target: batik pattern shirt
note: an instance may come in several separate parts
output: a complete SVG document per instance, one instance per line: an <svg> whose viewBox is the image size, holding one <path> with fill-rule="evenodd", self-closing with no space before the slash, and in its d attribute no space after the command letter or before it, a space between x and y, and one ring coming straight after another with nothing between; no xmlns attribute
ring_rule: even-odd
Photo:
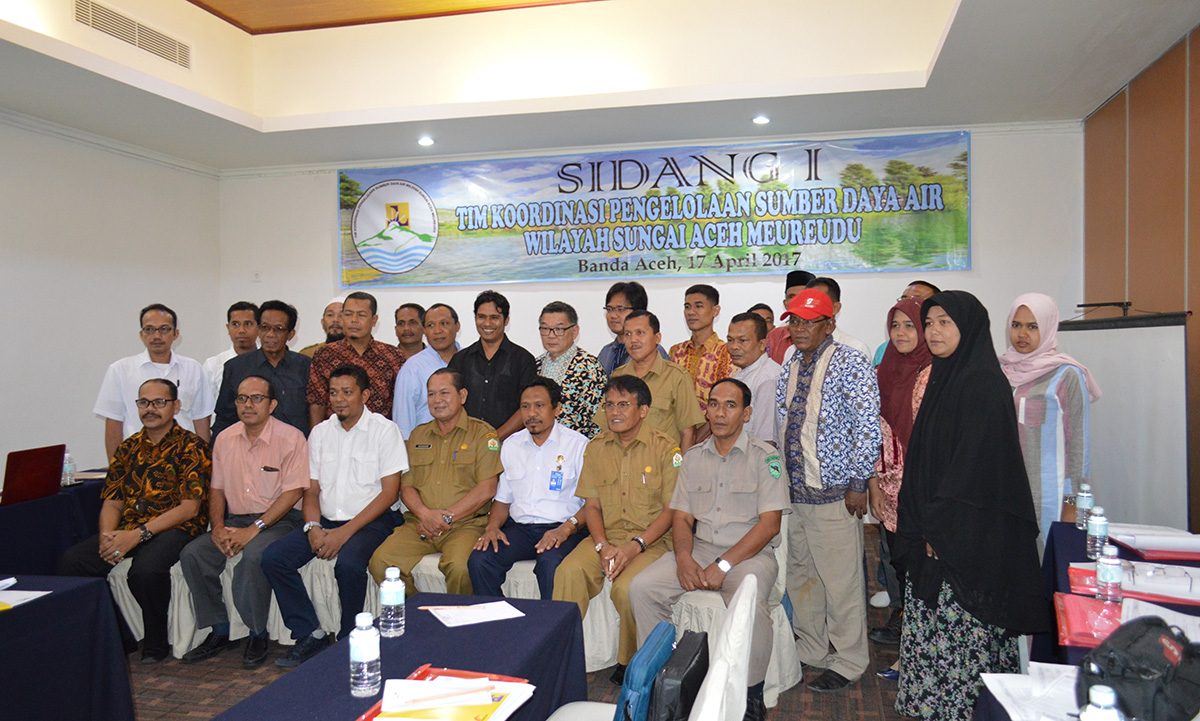
<svg viewBox="0 0 1200 721"><path fill-rule="evenodd" d="M706 408L709 392L714 383L730 376L733 370L732 362L725 342L720 340L715 332L702 344L696 344L692 339L673 345L669 352L669 360L683 367L693 379L695 393L700 409Z"/></svg>
<svg viewBox="0 0 1200 721"><path fill-rule="evenodd" d="M306 399L310 405L323 405L328 409L328 381L333 370L343 365L353 365L361 367L367 372L371 391L366 403L368 409L389 419L392 417L394 387L397 374L406 359L402 351L395 347L372 339L363 355L359 355L348 338L325 345L317 350L313 358L309 375Z"/></svg>
<svg viewBox="0 0 1200 721"><path fill-rule="evenodd" d="M594 417L603 399L603 390L607 381L607 375L596 357L575 346L567 353L575 352L566 365L565 372L551 374L549 353L544 354L537 358L538 373L559 383L563 392L562 409L557 420L569 429L579 432L589 439L595 436L600 430Z"/></svg>
<svg viewBox="0 0 1200 721"><path fill-rule="evenodd" d="M209 523L207 502L212 466L209 445L195 434L176 425L155 445L150 442L144 429L124 440L117 448L109 468L101 495L102 499L122 502L118 530L133 529L178 506L185 500L199 501L200 509L196 516L178 526L194 538L205 532Z"/></svg>

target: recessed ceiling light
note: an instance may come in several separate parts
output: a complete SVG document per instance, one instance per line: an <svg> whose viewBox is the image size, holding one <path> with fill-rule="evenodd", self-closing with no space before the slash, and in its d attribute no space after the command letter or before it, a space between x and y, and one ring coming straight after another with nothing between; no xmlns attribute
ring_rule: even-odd
<svg viewBox="0 0 1200 721"><path fill-rule="evenodd" d="M764 125L770 123L770 118L764 115L759 115L753 118L752 122L759 125Z"/></svg>
<svg viewBox="0 0 1200 721"><path fill-rule="evenodd" d="M435 142L433 138L427 135L419 138L418 143L421 146L425 147L432 146Z"/></svg>

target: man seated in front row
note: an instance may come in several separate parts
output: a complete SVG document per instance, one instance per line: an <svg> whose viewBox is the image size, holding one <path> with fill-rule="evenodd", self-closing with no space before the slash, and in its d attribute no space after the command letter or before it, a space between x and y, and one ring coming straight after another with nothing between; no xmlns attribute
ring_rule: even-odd
<svg viewBox="0 0 1200 721"><path fill-rule="evenodd" d="M145 634L141 659L144 664L164 660L169 652L168 629L168 609L171 593L170 568L179 558L180 552L193 538L204 532L209 521L204 506L212 466L208 444L195 434L180 427L174 419L180 408L177 385L167 379L153 379L142 382L135 402L143 428L121 442L115 450L101 495L103 502L99 518L99 534L69 548L58 565L58 575L104 577L127 556L133 560L128 575L129 588L141 609ZM136 644L119 611L117 615L127 652Z"/></svg>
<svg viewBox="0 0 1200 721"><path fill-rule="evenodd" d="M783 509L790 503L777 449L752 437L744 427L751 416L751 391L743 382L728 377L711 387L706 413L713 435L685 454L672 500L674 553L662 557L631 582L630 595L640 646L658 622L672 619L672 606L686 590L718 590L727 604L745 576L754 575L758 588L751 644L747 719L764 719L763 685L772 646L772 623L766 602L779 572L773 549L777 545Z"/></svg>
<svg viewBox="0 0 1200 721"><path fill-rule="evenodd" d="M488 513L502 467L500 459L500 444L495 429L484 421L468 416L464 407L468 394L460 372L448 367L434 371L427 382L429 410L434 420L415 427L407 442L412 471L401 480L401 497L408 510L405 525L397 529L375 552L370 561L370 571L377 582L382 582L387 566L399 567L408 595L416 594L411 571L426 554L441 552L439 566L451 594L472 594L467 562L474 545L486 527Z"/></svg>
<svg viewBox="0 0 1200 721"><path fill-rule="evenodd" d="M538 377L522 390L519 409L525 428L504 441L501 451L502 471L486 529L475 545L467 565L475 595L503 596L501 587L509 570L519 560L535 560L534 570L542 600L552 599L555 570L583 538L580 510L584 502L575 493L588 438L560 423L557 418L563 407L562 392L557 383L549 378Z"/></svg>
<svg viewBox="0 0 1200 721"><path fill-rule="evenodd" d="M181 658L187 664L208 659L230 644L230 621L223 597L221 577L228 560L242 553L232 579L233 604L250 634L243 655L243 667L255 669L265 661L268 650L267 623L271 600L271 587L261 568L262 555L270 545L301 526L303 517L299 507L303 493L310 486L307 443L302 431L272 416L279 402L274 385L262 376L249 376L238 385L233 400L240 420L218 436L213 449L213 468L209 507L212 531L190 542L180 555L182 573L192 593L197 626L212 630L203 642Z"/></svg>
<svg viewBox="0 0 1200 721"><path fill-rule="evenodd" d="M630 580L672 548L670 534L673 513L669 507L682 457L678 441L644 422L652 404L651 392L645 381L633 375L614 375L608 380L603 407L607 428L588 443L576 494L584 499L584 516L592 542L580 543L564 560L555 573L553 600L576 602L585 616L591 599L601 592L606 577L612 581L611 599L620 617L618 663L611 680L618 685L623 682L625 669L637 647L636 625L629 603ZM694 408L695 403L689 382L686 401Z"/></svg>
<svg viewBox="0 0 1200 721"><path fill-rule="evenodd" d="M391 509L398 499L401 474L408 470L408 459L399 428L388 419L365 408L372 389L366 372L358 366L345 365L334 368L329 377L327 403L335 415L313 427L308 440L310 485L302 498L303 526L272 544L263 555L262 566L275 594L283 618L297 644L275 664L286 668L299 665L329 645L298 570L314 558L336 560L334 571L341 609L338 638L346 637L355 626L354 616L363 609L367 585L366 568L372 553L397 525L397 518Z"/></svg>

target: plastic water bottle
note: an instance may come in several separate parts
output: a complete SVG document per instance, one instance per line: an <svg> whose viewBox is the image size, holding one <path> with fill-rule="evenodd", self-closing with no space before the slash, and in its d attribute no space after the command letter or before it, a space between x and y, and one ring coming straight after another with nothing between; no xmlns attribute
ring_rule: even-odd
<svg viewBox="0 0 1200 721"><path fill-rule="evenodd" d="M379 631L383 637L397 637L403 635L405 628L405 585L400 576L400 570L395 567L388 567L385 572L385 578L379 588L381 609L379 620Z"/></svg>
<svg viewBox="0 0 1200 721"><path fill-rule="evenodd" d="M1086 530L1088 517L1094 505L1094 497L1092 493L1090 484L1082 483L1079 487L1075 500L1076 510L1075 524L1077 529L1082 530Z"/></svg>
<svg viewBox="0 0 1200 721"><path fill-rule="evenodd" d="M1104 545L1101 558L1096 563L1097 598L1106 603L1120 604L1122 600L1122 590L1123 568L1122 563L1118 556L1117 548L1112 545Z"/></svg>
<svg viewBox="0 0 1200 721"><path fill-rule="evenodd" d="M1105 509L1101 506L1095 506L1089 516L1087 524L1087 554L1088 558L1095 560L1100 558L1102 550L1108 539L1108 520L1105 515Z"/></svg>
<svg viewBox="0 0 1200 721"><path fill-rule="evenodd" d="M61 483L64 485L72 484L75 480L76 466L75 461L69 450L65 452Z"/></svg>
<svg viewBox="0 0 1200 721"><path fill-rule="evenodd" d="M367 611L356 615L356 628L349 634L350 676L351 695L355 697L370 697L380 693L382 686L380 651L380 634L373 624L373 615Z"/></svg>
<svg viewBox="0 0 1200 721"><path fill-rule="evenodd" d="M1111 687L1097 684L1090 687L1088 693L1089 701L1080 711L1079 717L1080 721L1126 721L1127 717L1121 712L1118 706L1115 692Z"/></svg>

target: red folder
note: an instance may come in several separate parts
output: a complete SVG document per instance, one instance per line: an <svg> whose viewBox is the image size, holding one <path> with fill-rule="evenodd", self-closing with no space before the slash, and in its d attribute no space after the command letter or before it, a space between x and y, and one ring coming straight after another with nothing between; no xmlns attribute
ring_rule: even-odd
<svg viewBox="0 0 1200 721"><path fill-rule="evenodd" d="M1098 599L1056 592L1054 596L1060 645L1090 648L1097 646L1113 631L1121 625L1120 613Z"/></svg>
<svg viewBox="0 0 1200 721"><path fill-rule="evenodd" d="M1073 567L1068 569L1070 589L1073 594L1079 594L1094 597L1096 592L1095 572L1089 569ZM1200 600L1183 598L1179 598L1123 588L1123 596L1158 603L1176 604L1200 606Z"/></svg>
<svg viewBox="0 0 1200 721"><path fill-rule="evenodd" d="M527 679L502 675L443 668L431 667L431 664L424 664L412 672L407 678L411 680L427 680L439 677L472 678L484 678L494 681L518 683L528 683ZM382 699L355 720L357 721L373 721L381 712Z"/></svg>

